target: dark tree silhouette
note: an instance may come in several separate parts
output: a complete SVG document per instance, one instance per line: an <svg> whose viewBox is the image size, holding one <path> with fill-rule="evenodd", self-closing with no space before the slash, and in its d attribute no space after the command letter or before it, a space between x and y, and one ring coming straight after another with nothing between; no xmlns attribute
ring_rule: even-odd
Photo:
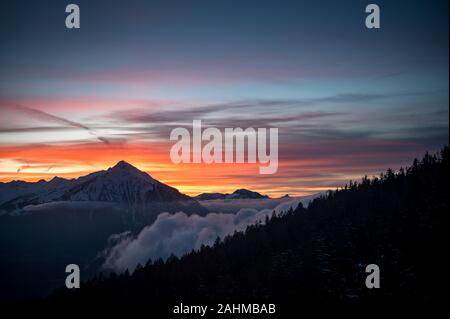
<svg viewBox="0 0 450 319"><path fill-rule="evenodd" d="M213 247L204 246L180 258L173 256L166 260L148 261L145 266L136 268L132 274L128 273L99 277L83 284L81 289L74 291L60 289L51 296L51 300L138 300L143 298L154 303L170 303L200 300L204 302L224 302L231 300L277 301L282 303L325 304L387 304L394 303L421 304L433 302L437 293L438 271L444 255L443 238L439 229L448 210L448 146L437 155L426 154L422 160L414 160L412 166L395 172L390 169L379 177L370 178L364 177L361 182L351 182L347 186L316 199L306 208L301 205L278 216L274 214L262 224L249 226L245 232L237 232L214 243ZM365 267L373 262L381 268L381 289L367 289L365 285Z"/></svg>

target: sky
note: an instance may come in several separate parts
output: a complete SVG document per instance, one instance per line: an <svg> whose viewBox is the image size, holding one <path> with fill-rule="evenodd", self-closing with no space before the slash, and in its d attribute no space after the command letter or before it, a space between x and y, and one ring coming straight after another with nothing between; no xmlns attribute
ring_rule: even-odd
<svg viewBox="0 0 450 319"><path fill-rule="evenodd" d="M390 167L396 169L407 164L427 151L435 152L448 143L449 126L448 31L448 1L374 1L381 8L381 29L366 29L365 22L367 1L230 1L71 1L79 5L81 13L81 29L65 28L65 1L10 1L2 5L0 18L0 181L50 179L55 175L72 178L112 166L120 160L125 160L148 173L153 177L192 195L204 192L228 192L244 187L274 196L286 194L305 195L342 186L365 175L376 175ZM176 127L191 127L193 120L201 120L205 126L223 129L227 127L275 127L279 129L279 168L275 175L259 175L257 164L175 164L170 161L170 131Z"/></svg>

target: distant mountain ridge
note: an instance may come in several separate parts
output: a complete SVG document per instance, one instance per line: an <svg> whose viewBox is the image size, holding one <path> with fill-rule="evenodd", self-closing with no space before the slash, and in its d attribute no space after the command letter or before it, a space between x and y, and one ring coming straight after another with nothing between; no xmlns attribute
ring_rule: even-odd
<svg viewBox="0 0 450 319"><path fill-rule="evenodd" d="M194 197L198 200L207 200L228 199L269 199L269 196L260 194L260 193L248 190L249 189L239 189L230 194L224 193L203 193L196 196Z"/></svg>
<svg viewBox="0 0 450 319"><path fill-rule="evenodd" d="M114 166L106 170L99 171L74 179L67 179L56 177L47 182L43 180L33 183L21 181L16 181L0 184L0 210L9 211L22 208L28 205L34 205L58 201L70 201L115 202L131 205L158 202L191 201L196 201L188 196L179 192L176 188L171 187L154 179L148 174L138 169L125 161L120 161Z"/></svg>

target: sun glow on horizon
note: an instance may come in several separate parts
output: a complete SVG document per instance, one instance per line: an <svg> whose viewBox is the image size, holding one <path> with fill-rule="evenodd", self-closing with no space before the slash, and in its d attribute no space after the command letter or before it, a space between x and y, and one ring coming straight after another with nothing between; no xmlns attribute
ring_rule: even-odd
<svg viewBox="0 0 450 319"><path fill-rule="evenodd" d="M158 180L168 185L176 188L181 192L191 196L210 192L230 193L240 188L245 188L262 193L274 198L288 194L292 196L304 196L340 187L346 184L351 179L355 180L363 175L351 171L346 174L332 174L333 168L337 165L333 161L301 160L280 162L279 172L273 176L258 174L258 164L245 163L241 164L232 163L208 164L173 164L168 157L168 145L113 145L93 144L65 147L45 146L37 147L3 148L0 152L1 157L0 182L9 182L15 180L22 180L30 182L35 182L42 179L48 181L57 176L69 179L75 178L112 167L119 161L124 160ZM326 176L316 175L318 165L322 172L329 171ZM303 170L303 175L292 174L294 168Z"/></svg>

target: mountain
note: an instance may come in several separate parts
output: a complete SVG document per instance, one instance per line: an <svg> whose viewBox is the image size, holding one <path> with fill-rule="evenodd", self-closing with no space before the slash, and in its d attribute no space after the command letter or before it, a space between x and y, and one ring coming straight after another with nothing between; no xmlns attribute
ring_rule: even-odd
<svg viewBox="0 0 450 319"><path fill-rule="evenodd" d="M194 197L198 200L207 200L228 199L268 199L269 197L270 196L260 194L260 193L252 191L245 189L238 189L231 194L221 193L203 193L196 196Z"/></svg>
<svg viewBox="0 0 450 319"><path fill-rule="evenodd" d="M160 213L175 213L181 211L188 215L193 214L203 216L208 213L208 209L199 204L197 200L182 194L174 188L160 182L122 160L111 168L74 179L67 179L56 177L49 181L42 180L35 183L16 181L8 183L0 183L0 282L0 298L36 298L44 296L64 282L65 275L64 270L67 264L76 263L83 269L83 278L87 279L96 273L101 265L99 252L103 251L118 234L138 233L145 227L152 224Z"/></svg>
<svg viewBox="0 0 450 319"><path fill-rule="evenodd" d="M204 246L183 256L173 256L165 260L150 260L143 266L138 267L131 273L127 271L119 275L99 276L94 280L83 283L83 289L60 289L52 295L52 299L81 304L100 300L120 302L143 300L142 307L148 308L151 301L153 314L158 310L165 313L174 300L188 300L192 303L216 304L226 300L245 300L249 303L267 303L275 301L278 309L282 309L283 313L298 313L299 303L304 308L311 306L316 313L320 306L338 310L342 306L355 307L376 305L390 311L398 305L399 309L412 308L434 309L440 304L442 272L436 271L436 265L444 260L446 230L444 217L447 213L449 205L449 154L447 146L438 156L427 155L420 161L416 159L408 169L402 168L396 173L392 170L371 179L363 178L360 183L352 182L347 186L314 199L307 208L302 205L281 215L274 215L263 223L250 226L245 230L218 240L211 246ZM374 263L381 268L381 289L367 289L365 284L369 276L366 266Z"/></svg>
<svg viewBox="0 0 450 319"><path fill-rule="evenodd" d="M210 200L225 199L228 194L220 193L203 193L193 197L196 198L198 200Z"/></svg>
<svg viewBox="0 0 450 319"><path fill-rule="evenodd" d="M22 208L28 205L35 205L53 202L111 202L129 205L164 202L189 201L196 201L188 196L181 193L176 189L158 181L146 173L141 171L135 167L124 161L120 161L115 166L105 170L99 171L74 179L67 179L56 177L47 182L43 180L33 183L21 181L16 181L0 184L0 210L9 211Z"/></svg>

